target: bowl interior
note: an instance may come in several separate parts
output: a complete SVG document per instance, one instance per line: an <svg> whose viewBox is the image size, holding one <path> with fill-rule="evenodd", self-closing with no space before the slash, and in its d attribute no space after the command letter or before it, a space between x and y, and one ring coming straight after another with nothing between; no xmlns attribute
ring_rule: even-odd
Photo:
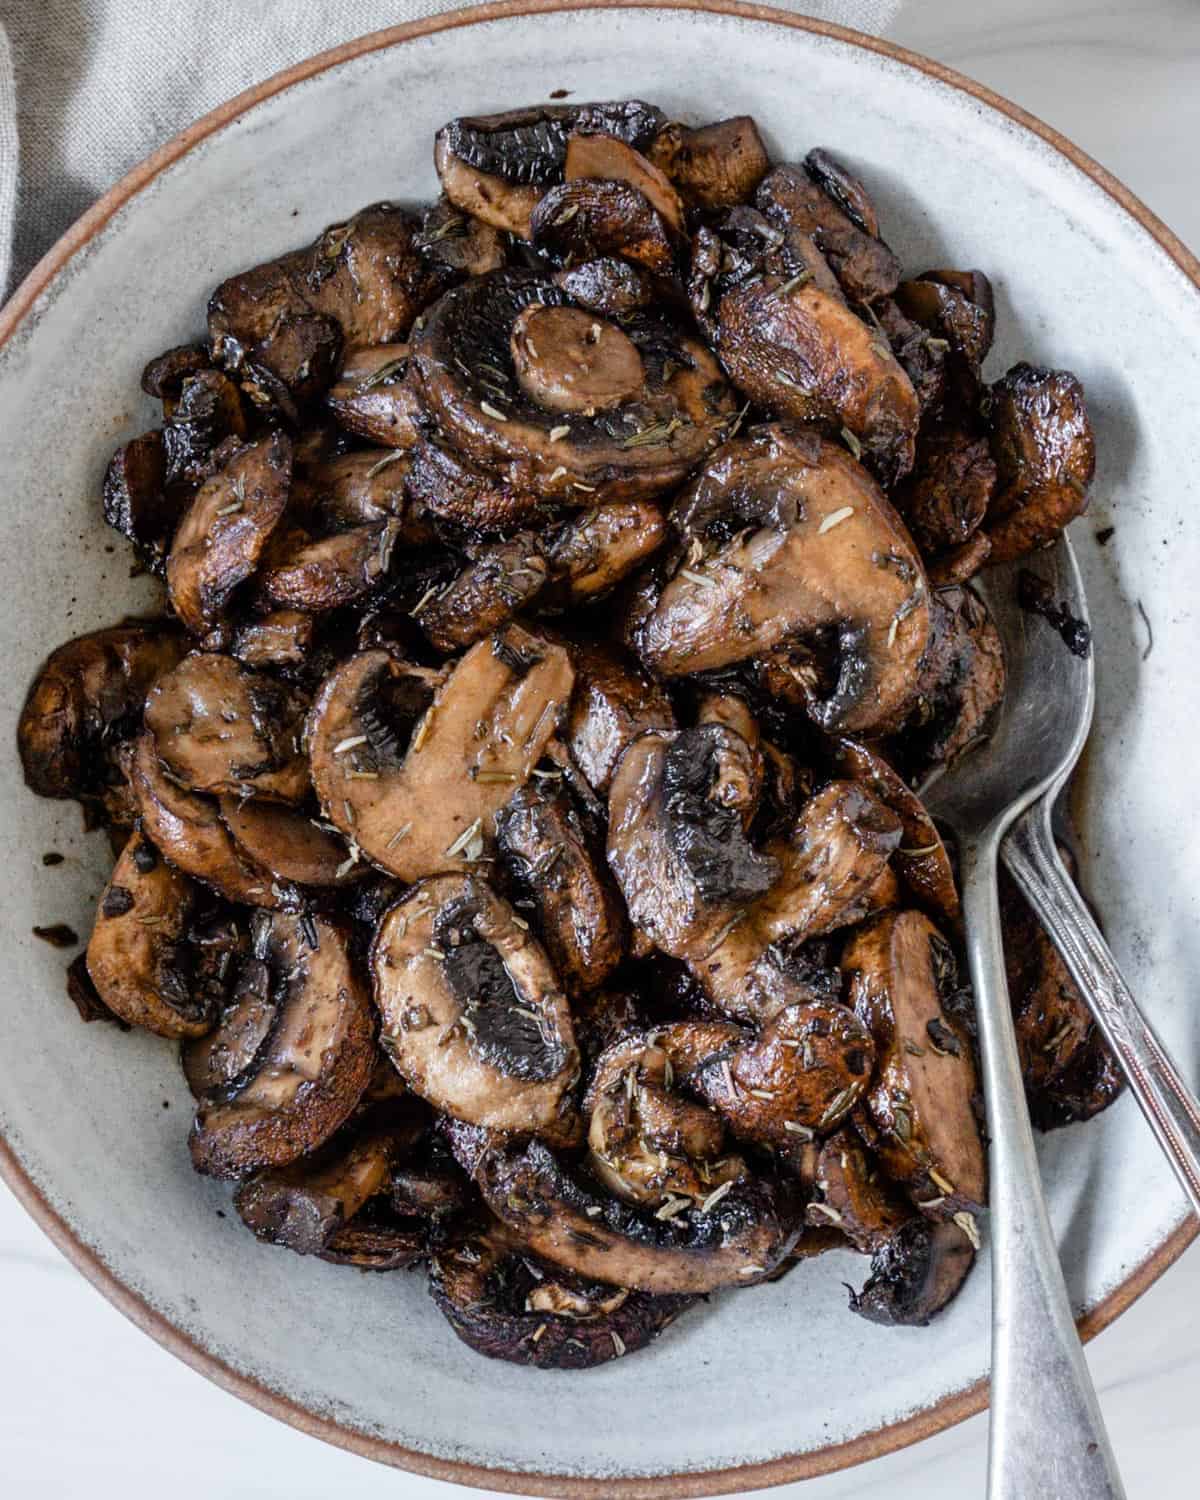
<svg viewBox="0 0 1200 1500"><path fill-rule="evenodd" d="M426 35L334 67L257 106L164 171L69 262L0 354L3 495L0 606L5 745L36 665L59 640L146 605L153 591L129 575L130 555L99 518L99 481L112 448L156 419L136 383L144 360L166 346L202 334L206 294L224 275L295 245L370 200L432 196L432 131L449 117L537 101L560 89L577 99L643 95L684 120L754 113L780 158L827 144L862 173L878 200L887 237L909 267L982 266L997 286L999 333L992 374L1019 358L1074 369L1086 385L1101 456L1091 515L1073 529L1095 619L1100 711L1079 794L1087 881L1129 979L1191 1077L1200 1059L1200 1020L1184 981L1200 971L1199 876L1187 734L1200 717L1194 657L1200 463L1189 437L1200 378L1197 290L1155 242L1088 177L1012 121L912 68L844 42L751 19L684 11L620 10L509 18ZM227 1190L191 1173L185 1143L190 1108L173 1047L147 1036L80 1024L63 994L64 956L30 937L33 924L66 921L85 934L108 866L105 838L82 835L77 809L32 798L11 752L0 758L0 796L9 840L1 872L0 1127L25 1172L82 1243L154 1310L231 1368L344 1427L430 1456L525 1472L600 1477L692 1473L824 1449L897 1422L980 1379L987 1367L987 1264L958 1300L930 1330L882 1330L847 1314L842 1282L862 1280L865 1260L831 1253L771 1286L722 1297L688 1315L649 1352L588 1374L556 1377L483 1361L456 1342L415 1275L364 1276L258 1246L229 1209ZM1127 1099L1096 1121L1043 1139L1041 1159L1075 1305L1095 1308L1180 1224L1183 1200ZM49 849L68 856L56 869L41 865Z"/></svg>

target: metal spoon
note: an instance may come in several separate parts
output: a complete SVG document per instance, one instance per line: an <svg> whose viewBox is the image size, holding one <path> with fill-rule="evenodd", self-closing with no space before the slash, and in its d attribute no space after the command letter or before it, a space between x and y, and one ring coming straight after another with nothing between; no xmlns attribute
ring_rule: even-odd
<svg viewBox="0 0 1200 1500"><path fill-rule="evenodd" d="M1073 1319L1044 1201L1013 1028L1002 950L996 882L1000 841L1018 817L1061 781L1077 760L1087 734L1089 719L1071 710L1076 669L1066 645L1044 621L1021 610L1016 603L1016 565L989 570L986 597L1005 644L1009 686L998 723L983 752L970 752L924 793L928 810L951 827L958 841L967 950L977 1009L988 1125L992 1256L992 1363L988 1493L992 1500L1103 1500L1125 1496ZM1024 563L1064 598L1062 578L1075 564L1064 542Z"/></svg>
<svg viewBox="0 0 1200 1500"><path fill-rule="evenodd" d="M1073 766L1073 760L1046 793L1020 816L1000 847L1003 859L1059 951L1117 1059L1142 1110L1196 1212L1200 1215L1200 1103L1180 1074L1138 1006L1088 908L1061 864L1053 832L1053 812ZM1085 737L1094 712L1094 660L1090 651L1083 658L1064 653L1057 680L1058 709L1064 720L1078 723ZM1056 599L1075 617L1087 622L1086 602L1074 555L1065 539L1054 585Z"/></svg>

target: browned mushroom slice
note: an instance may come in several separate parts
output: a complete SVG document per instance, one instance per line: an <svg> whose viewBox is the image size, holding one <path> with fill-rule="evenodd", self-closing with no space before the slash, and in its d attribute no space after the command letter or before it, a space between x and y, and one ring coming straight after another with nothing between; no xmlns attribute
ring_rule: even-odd
<svg viewBox="0 0 1200 1500"><path fill-rule="evenodd" d="M178 869L205 883L232 901L275 910L295 909L301 904L298 892L286 883L276 880L241 848L220 819L216 800L183 789L166 774L159 760L154 737L148 733L122 748L121 759L145 834Z"/></svg>
<svg viewBox="0 0 1200 1500"><path fill-rule="evenodd" d="M108 465L103 482L103 512L105 521L139 549L152 573L161 574L172 536L191 495L190 488L177 485L168 489L166 452L162 433L156 430L134 438L117 449Z"/></svg>
<svg viewBox="0 0 1200 1500"><path fill-rule="evenodd" d="M458 118L445 125L435 136L434 162L445 194L457 207L495 227L528 240L531 213L547 187L562 180L569 137L576 133L604 133L637 148L649 145L665 122L660 110L636 100L606 103L573 105L544 105L488 116Z"/></svg>
<svg viewBox="0 0 1200 1500"><path fill-rule="evenodd" d="M301 666L306 660L313 643L314 623L312 615L298 611L280 610L248 621L237 628L230 650L233 656L250 668L280 668Z"/></svg>
<svg viewBox="0 0 1200 1500"><path fill-rule="evenodd" d="M416 544L432 540L434 534L412 511L405 490L407 464L402 454L393 450L370 449L336 455L304 467L303 484L311 496L311 510L323 523L333 528L381 525L391 520L403 522L405 543ZM292 514L298 510L295 485L291 508Z"/></svg>
<svg viewBox="0 0 1200 1500"><path fill-rule="evenodd" d="M401 522L391 518L382 524L360 525L318 539L298 527L277 530L265 552L256 582L257 599L260 606L318 612L340 608L361 600L384 578L401 529Z"/></svg>
<svg viewBox="0 0 1200 1500"><path fill-rule="evenodd" d="M976 1242L959 1225L949 1222L935 1223L917 1216L904 1225L874 1253L871 1274L860 1293L850 1293L850 1309L873 1322L891 1325L924 1326L956 1296L975 1260Z"/></svg>
<svg viewBox="0 0 1200 1500"><path fill-rule="evenodd" d="M783 165L775 167L761 182L755 200L756 206L775 224L810 236L828 261L847 297L856 302L869 303L892 294L901 278L900 261L875 233L867 233L810 174L794 166ZM822 161L833 161L822 153Z"/></svg>
<svg viewBox="0 0 1200 1500"><path fill-rule="evenodd" d="M406 487L414 503L431 514L477 530L505 530L528 521L543 504L536 494L513 485L489 470L467 461L432 437L421 441L411 452Z"/></svg>
<svg viewBox="0 0 1200 1500"><path fill-rule="evenodd" d="M1068 522L1087 508L1088 489L1095 471L1095 444L1081 383L1070 372L1049 370L1022 363L1015 366L989 390L990 440L998 471L998 485L989 510L987 529L992 544L991 560L1004 562L1050 544Z"/></svg>
<svg viewBox="0 0 1200 1500"><path fill-rule="evenodd" d="M249 1077L256 1058L273 1033L278 1013L272 994L270 970L262 960L248 957L242 961L234 975L231 992L213 1028L204 1036L185 1042L181 1049L181 1063L189 1087L196 1100L231 1089L241 1080Z"/></svg>
<svg viewBox="0 0 1200 1500"><path fill-rule="evenodd" d="M789 1183L762 1175L738 1182L707 1211L697 1204L663 1219L605 1194L601 1196L568 1170L540 1140L523 1147L490 1145L483 1152L474 1177L488 1207L534 1254L585 1277L654 1294L675 1293L701 1294L725 1286L751 1286L769 1276L794 1244L802 1223L801 1200Z"/></svg>
<svg viewBox="0 0 1200 1500"><path fill-rule="evenodd" d="M521 1246L497 1223L458 1238L431 1258L430 1293L460 1339L479 1354L544 1369L589 1369L645 1347L692 1302L687 1296L651 1296L576 1276L523 1254Z"/></svg>
<svg viewBox="0 0 1200 1500"><path fill-rule="evenodd" d="M749 201L771 164L755 121L749 116L737 116L692 129L673 122L657 136L647 155L671 180L689 207L707 212L730 208Z"/></svg>
<svg viewBox="0 0 1200 1500"><path fill-rule="evenodd" d="M463 211L444 195L424 212L415 239L417 250L447 278L480 276L501 268L506 262L505 242L495 227Z"/></svg>
<svg viewBox="0 0 1200 1500"><path fill-rule="evenodd" d="M209 369L189 376L184 380L162 432L166 463L165 479L168 486L178 483L199 484L213 473L215 451L226 438L245 439L247 432L247 423L241 395L233 381L221 371Z"/></svg>
<svg viewBox="0 0 1200 1500"><path fill-rule="evenodd" d="M384 344L351 351L327 394L326 403L337 423L346 430L393 450L408 450L421 440L424 427L424 407L414 381L409 378L409 346L405 344Z"/></svg>
<svg viewBox="0 0 1200 1500"><path fill-rule="evenodd" d="M746 795L754 783L755 755L738 735L716 724L683 731L653 731L642 735L625 751L611 785L609 803L608 861L620 887L632 922L666 953L695 962L707 957L741 917L747 905L770 889L780 872L776 860L758 853L746 839Z"/></svg>
<svg viewBox="0 0 1200 1500"><path fill-rule="evenodd" d="M276 1013L272 1028L248 1069L225 1088L201 1098L189 1143L196 1170L217 1177L243 1176L260 1168L284 1165L318 1149L352 1113L370 1080L376 1053L369 999L351 964L343 934L321 918L273 916L255 946L270 975L270 1001Z"/></svg>
<svg viewBox="0 0 1200 1500"><path fill-rule="evenodd" d="M566 294L545 277L515 269L476 279L445 294L429 312L411 347L424 398L447 443L467 461L497 475L517 491L581 507L656 494L679 482L719 439L734 415L734 400L716 360L702 344L671 327L638 314L620 326L568 304Z"/></svg>
<svg viewBox="0 0 1200 1500"><path fill-rule="evenodd" d="M650 501L629 501L600 506L569 519L547 537L544 545L552 582L541 598L542 608L565 609L594 602L639 567L665 543L668 529L660 508Z"/></svg>
<svg viewBox="0 0 1200 1500"><path fill-rule="evenodd" d="M650 729L673 730L676 722L669 698L641 667L614 648L594 643L579 643L570 648L576 676L567 724L567 742L572 758L596 793L606 793L623 750L640 734Z"/></svg>
<svg viewBox="0 0 1200 1500"><path fill-rule="evenodd" d="M553 280L579 306L609 318L617 318L649 307L655 297L655 280L646 270L618 257L601 257L570 266L554 273Z"/></svg>
<svg viewBox="0 0 1200 1500"><path fill-rule="evenodd" d="M823 148L814 148L805 156L804 167L809 176L823 191L855 224L867 234L878 239L880 231L877 211L863 183L841 162Z"/></svg>
<svg viewBox="0 0 1200 1500"><path fill-rule="evenodd" d="M861 782L901 820L903 839L893 856L894 864L917 901L954 932L961 923L961 906L952 866L941 836L920 799L878 751L864 743L843 737L833 742L833 762L839 774Z"/></svg>
<svg viewBox="0 0 1200 1500"><path fill-rule="evenodd" d="M165 405L178 399L184 380L189 376L212 367L209 352L205 346L197 344L185 344L172 347L147 362L142 371L140 379L141 389L148 395L162 400Z"/></svg>
<svg viewBox="0 0 1200 1500"><path fill-rule="evenodd" d="M234 657L212 652L192 652L156 682L146 699L145 724L155 740L158 756L174 780L191 791L265 797L286 802L301 802L310 790L307 764L298 747L306 704L279 680L243 667Z"/></svg>
<svg viewBox="0 0 1200 1500"><path fill-rule="evenodd" d="M539 597L548 575L547 564L539 549L538 539L533 532L523 532L509 539L480 546L471 561L445 588L421 601L412 613L432 646L447 653L464 649L507 623Z"/></svg>
<svg viewBox="0 0 1200 1500"><path fill-rule="evenodd" d="M215 357L230 370L246 370L253 382L261 373L267 377L266 395L275 395L275 384L298 402L312 398L331 382L339 350L402 339L439 280L414 246L415 220L392 204L376 204L325 230L313 244L230 278L217 287L208 306L209 333Z"/></svg>
<svg viewBox="0 0 1200 1500"><path fill-rule="evenodd" d="M214 1019L209 998L192 990L185 935L194 901L194 888L185 876L171 868L139 834L134 834L119 858L101 898L87 953L88 972L106 1006L123 1020L169 1038L200 1036L210 1028Z"/></svg>
<svg viewBox="0 0 1200 1500"><path fill-rule="evenodd" d="M690 550L637 632L637 648L651 670L670 677L734 665L799 636L836 633L837 684L826 700L813 702L808 711L826 729L875 728L899 721L914 697L916 668L928 641L929 609L924 569L903 525L870 476L842 450L818 437L776 424L725 445L676 503L673 520Z"/></svg>
<svg viewBox="0 0 1200 1500"><path fill-rule="evenodd" d="M312 777L327 819L377 865L409 882L434 873L460 870L480 857L494 834L494 815L537 766L569 699L574 674L565 649L511 626L473 646L431 696L437 675L404 667L383 649L359 653L327 677L312 710L308 731Z"/></svg>
<svg viewBox="0 0 1200 1500"><path fill-rule="evenodd" d="M727 1044L694 1061L685 1081L725 1117L739 1138L764 1144L786 1153L817 1133L835 1130L859 1101L871 1081L874 1046L869 1032L852 1012L839 1004L827 1002L799 1003L784 1006L753 1035L743 1034L736 1045ZM685 1058L675 1053L674 1032L687 1029L691 1022L661 1029L658 1042L683 1070Z"/></svg>
<svg viewBox="0 0 1200 1500"><path fill-rule="evenodd" d="M901 737L891 742L891 751L913 783L918 784L934 769L950 763L988 736L1005 691L1006 673L1003 643L984 602L969 586L941 588L931 595L929 646L918 670L916 706Z"/></svg>
<svg viewBox="0 0 1200 1500"><path fill-rule="evenodd" d="M964 584L970 581L990 559L992 547L988 533L980 531L975 533L968 542L941 555L929 565L928 574L931 587L936 590Z"/></svg>
<svg viewBox="0 0 1200 1500"><path fill-rule="evenodd" d="M498 847L520 891L535 903L539 928L558 976L571 994L586 992L601 986L624 957L626 926L624 912L596 842L567 793L557 787L527 786L520 788L496 815Z"/></svg>
<svg viewBox="0 0 1200 1500"><path fill-rule="evenodd" d="M1124 1080L1086 1002L1049 937L1006 871L1000 870L1000 899L1006 966L1016 1037L1031 1117L1043 1129L1091 1117L1112 1103L1124 1087Z"/></svg>
<svg viewBox="0 0 1200 1500"><path fill-rule="evenodd" d="M277 882L317 887L335 885L357 880L367 869L348 854L346 845L302 809L284 806L257 798L222 796L219 801L220 817L242 851Z"/></svg>
<svg viewBox="0 0 1200 1500"><path fill-rule="evenodd" d="M935 337L931 331L905 315L893 298L881 298L872 307L872 311L898 362L912 384L923 423L941 411L946 395L948 341Z"/></svg>
<svg viewBox="0 0 1200 1500"><path fill-rule="evenodd" d="M292 459L291 441L280 431L233 449L222 469L202 486L176 530L166 566L168 592L173 608L190 631L202 635L221 618L236 588L254 573L269 538L284 512L290 486Z"/></svg>
<svg viewBox="0 0 1200 1500"><path fill-rule="evenodd" d="M849 305L811 236L794 229L780 230L753 209L735 208L718 234L702 231L694 247L690 288L694 308L709 321L721 361L736 386L748 398L781 417L846 433L846 441L889 485L911 468L920 410L913 387L878 328L862 320Z"/></svg>
<svg viewBox="0 0 1200 1500"><path fill-rule="evenodd" d="M567 183L581 179L602 180L625 183L637 190L649 203L671 234L681 236L684 229L684 209L678 193L667 175L643 154L611 134L573 134L568 140L564 162L564 178Z"/></svg>
<svg viewBox="0 0 1200 1500"><path fill-rule="evenodd" d="M597 1058L584 1106L588 1121L589 1169L618 1198L630 1204L652 1207L665 1222L686 1207L724 1198L728 1186L749 1178L746 1160L729 1150L725 1123L712 1107L676 1089L676 1068L693 1067L695 1057L728 1056L742 1039L739 1029L722 1023L692 1022L666 1028L665 1033L640 1033L617 1041Z"/></svg>
<svg viewBox="0 0 1200 1500"><path fill-rule="evenodd" d="M143 700L155 681L178 663L188 649L185 637L164 621L139 621L91 632L59 646L44 663L29 690L19 720L17 738L26 784L41 797L69 798L97 790L105 771L101 748L137 731Z"/></svg>
<svg viewBox="0 0 1200 1500"><path fill-rule="evenodd" d="M818 1158L814 1196L807 1209L810 1222L819 1227L835 1226L858 1250L867 1253L879 1250L914 1216L912 1208L901 1201L868 1160L861 1143L849 1130L842 1130L824 1142Z"/></svg>
<svg viewBox="0 0 1200 1500"><path fill-rule="evenodd" d="M576 1121L572 1090L580 1069L567 1002L545 953L507 903L474 876L454 875L423 881L384 917L373 946L371 964L376 1002L382 1017L381 1043L407 1084L437 1108L467 1122L495 1130L542 1133L564 1142L573 1135Z"/></svg>
<svg viewBox="0 0 1200 1500"><path fill-rule="evenodd" d="M396 1218L386 1210L380 1211L376 1203L369 1203L352 1222L339 1229L319 1256L321 1260L334 1264L351 1266L361 1271L382 1272L413 1267L428 1259L430 1251L429 1225L412 1217Z"/></svg>
<svg viewBox="0 0 1200 1500"><path fill-rule="evenodd" d="M996 468L984 439L976 439L958 427L940 427L919 442L916 467L897 490L894 500L921 549L932 558L969 540L983 522L996 481Z"/></svg>
<svg viewBox="0 0 1200 1500"><path fill-rule="evenodd" d="M995 321L993 293L989 280L981 271L932 270L913 280L902 282L896 289L895 299L902 312L945 340L957 361L959 378L970 394L976 388L980 370L993 341Z"/></svg>
<svg viewBox="0 0 1200 1500"><path fill-rule="evenodd" d="M680 241L679 230L663 215L647 194L628 180L597 176L577 176L548 190L531 213L529 237L537 248L561 264L616 255L635 262L660 275L672 274ZM661 186L675 198L669 183L663 177ZM661 175L642 158L646 169ZM660 200L664 195L661 187L655 196Z"/></svg>
<svg viewBox="0 0 1200 1500"><path fill-rule="evenodd" d="M955 964L948 945L922 913L909 911L881 913L851 937L842 959L853 1007L874 1036L878 1059L875 1079L865 1101L878 1137L873 1145L887 1175L907 1188L918 1208L934 1217L974 1223L971 1215L986 1202L986 1163L974 1106L979 1086L969 1043L957 1024L944 1013L940 992Z"/></svg>
<svg viewBox="0 0 1200 1500"><path fill-rule="evenodd" d="M317 1155L261 1171L243 1182L233 1200L240 1218L259 1240L286 1247L300 1254L320 1254L371 1198L388 1189L393 1162L414 1144L425 1123L416 1115L402 1124L355 1130L348 1143L339 1138Z"/></svg>

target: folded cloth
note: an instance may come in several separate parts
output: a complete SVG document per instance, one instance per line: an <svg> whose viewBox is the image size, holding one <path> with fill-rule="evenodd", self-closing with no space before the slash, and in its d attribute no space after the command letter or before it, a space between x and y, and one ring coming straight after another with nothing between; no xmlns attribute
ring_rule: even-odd
<svg viewBox="0 0 1200 1500"><path fill-rule="evenodd" d="M314 53L375 29L425 17L453 7L433 0L168 0L0 0L0 300L92 202L135 164L184 127L235 94ZM813 0L788 8L878 34L888 25L903 0Z"/></svg>

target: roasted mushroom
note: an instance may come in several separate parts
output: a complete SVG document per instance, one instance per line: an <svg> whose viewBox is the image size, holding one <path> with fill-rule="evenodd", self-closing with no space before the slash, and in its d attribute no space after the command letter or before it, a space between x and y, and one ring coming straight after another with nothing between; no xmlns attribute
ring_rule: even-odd
<svg viewBox="0 0 1200 1500"><path fill-rule="evenodd" d="M230 649L233 656L249 668L294 668L303 665L314 642L314 622L311 615L298 611L279 610L248 620L236 629Z"/></svg>
<svg viewBox="0 0 1200 1500"><path fill-rule="evenodd" d="M407 344L383 344L353 351L348 355L326 397L327 407L339 425L348 431L398 452L412 448L423 438L425 422L424 408L414 380L409 377L409 348ZM388 455L377 460L381 465Z"/></svg>
<svg viewBox="0 0 1200 1500"><path fill-rule="evenodd" d="M78 637L55 650L44 663L28 692L18 725L17 739L26 783L39 796L71 799L98 790L105 778L105 749L138 732L144 698L155 682L178 663L188 649L186 639L164 621L133 621Z"/></svg>
<svg viewBox="0 0 1200 1500"><path fill-rule="evenodd" d="M594 1367L645 1347L692 1302L687 1296L651 1296L573 1275L525 1253L521 1243L497 1222L457 1238L431 1259L430 1293L460 1339L481 1355L545 1369L581 1369Z"/></svg>
<svg viewBox="0 0 1200 1500"><path fill-rule="evenodd" d="M424 212L415 240L418 251L448 278L480 276L501 268L506 262L505 241L495 227L462 211L444 195Z"/></svg>
<svg viewBox="0 0 1200 1500"><path fill-rule="evenodd" d="M452 875L419 882L410 895L390 909L380 925L370 958L376 999L382 1018L381 1044L407 1083L431 1104L461 1120L495 1130L541 1133L566 1142L577 1129L572 1089L580 1069L567 1002L546 955L510 906L476 876Z"/></svg>
<svg viewBox="0 0 1200 1500"><path fill-rule="evenodd" d="M667 537L667 525L659 507L650 501L632 501L603 505L569 518L548 536L545 549L551 583L538 600L542 611L565 610L597 601L660 549Z"/></svg>
<svg viewBox="0 0 1200 1500"><path fill-rule="evenodd" d="M476 549L474 558L442 589L429 591L411 612L432 645L440 651L451 652L463 649L507 624L540 596L548 575L548 566L534 534L525 532L503 541L486 544Z"/></svg>
<svg viewBox="0 0 1200 1500"><path fill-rule="evenodd" d="M186 486L167 487L167 455L162 432L154 429L118 447L109 464L103 482L103 512L106 522L135 545L152 572L161 575L172 536L193 491Z"/></svg>
<svg viewBox="0 0 1200 1500"><path fill-rule="evenodd" d="M219 1177L243 1176L260 1168L282 1166L314 1151L332 1136L354 1110L371 1078L376 1053L369 999L349 960L345 939L335 926L319 918L276 915L260 919L253 961L263 974L264 999L274 1013L261 1046L237 1077L201 1097L189 1142L196 1170Z"/></svg>
<svg viewBox="0 0 1200 1500"><path fill-rule="evenodd" d="M522 786L496 814L497 845L517 888L537 912L538 927L560 980L572 995L601 987L625 955L627 925L623 906L607 871L597 830L587 827L579 809L559 782Z"/></svg>
<svg viewBox="0 0 1200 1500"><path fill-rule="evenodd" d="M426 405L446 440L466 461L493 473L520 492L579 507L658 494L678 483L720 439L736 408L716 361L702 344L668 325L637 314L621 326L574 306L555 283L528 271L503 271L454 288L436 303L413 338L412 355Z"/></svg>
<svg viewBox="0 0 1200 1500"><path fill-rule="evenodd" d="M874 1036L878 1059L875 1078L866 1096L872 1146L889 1178L905 1186L917 1207L928 1216L974 1225L972 1215L986 1202L986 1164L975 1108L979 1088L969 1039L943 1009L942 993L953 980L955 960L947 943L922 913L905 911L881 913L851 936L841 963L848 978L850 1003Z"/></svg>
<svg viewBox="0 0 1200 1500"><path fill-rule="evenodd" d="M873 1257L871 1274L860 1293L850 1292L850 1310L871 1321L889 1325L924 1326L956 1296L974 1262L978 1240L956 1223L931 1221L914 1216L878 1248Z"/></svg>
<svg viewBox="0 0 1200 1500"><path fill-rule="evenodd" d="M119 858L101 898L87 953L88 972L104 1004L123 1020L169 1038L200 1036L212 1026L213 1016L212 997L193 984L186 934L194 902L194 888L188 878L170 867L150 843L135 833Z"/></svg>
<svg viewBox="0 0 1200 1500"><path fill-rule="evenodd" d="M895 492L895 502L925 556L935 558L969 541L984 521L998 474L986 441L955 427L939 427L918 442L916 468Z"/></svg>
<svg viewBox="0 0 1200 1500"><path fill-rule="evenodd" d="M154 739L159 759L178 785L193 791L236 796L254 796L294 803L301 802L310 790L307 764L298 747L306 703L277 679L244 667L234 657L212 652L193 652L159 678L145 700L145 726Z"/></svg>
<svg viewBox="0 0 1200 1500"><path fill-rule="evenodd" d="M287 501L291 477L292 447L286 435L278 431L248 444L231 447L222 467L201 487L176 529L166 567L168 593L172 606L186 627L201 636L221 620L236 589L254 573L272 532L280 521Z"/></svg>
<svg viewBox="0 0 1200 1500"><path fill-rule="evenodd" d="M480 858L493 835L495 813L538 764L570 697L573 673L565 649L513 626L474 645L446 677L399 663L384 649L359 653L337 668L324 683L310 714L308 734L312 778L327 819L379 867L409 881L438 872L460 870Z"/></svg>
<svg viewBox="0 0 1200 1500"><path fill-rule="evenodd" d="M286 806L256 797L222 796L219 800L220 817L241 851L285 887L294 884L316 887L337 885L356 880L366 872L366 867L356 859L331 827L313 816L311 809Z"/></svg>
<svg viewBox="0 0 1200 1500"><path fill-rule="evenodd" d="M1071 372L1050 370L1021 363L1014 367L988 391L990 440L999 478L986 524L991 546L991 561L1003 562L1051 544L1068 522L1085 510L1095 466L1095 444L1081 384Z"/></svg>
<svg viewBox="0 0 1200 1500"><path fill-rule="evenodd" d="M836 445L779 423L725 445L676 503L671 518L688 551L634 638L643 659L654 672L670 676L728 667L798 637L834 636L837 684L824 700L813 700L808 712L828 730L878 729L900 721L915 695L915 667L925 651L929 629L928 591L921 562L901 521L866 472Z"/></svg>
<svg viewBox="0 0 1200 1500"><path fill-rule="evenodd" d="M748 202L771 165L755 121L750 116L737 116L692 129L674 122L661 131L646 154L668 176L690 208L710 213Z"/></svg>
<svg viewBox="0 0 1200 1500"><path fill-rule="evenodd" d="M615 138L601 135L570 137L564 163L565 181L548 189L530 214L529 238L538 249L564 265L618 255L658 275L670 276L683 240L684 212L678 193L663 172L640 153Z"/></svg>
<svg viewBox="0 0 1200 1500"><path fill-rule="evenodd" d="M604 134L637 148L649 145L666 122L658 109L633 99L621 102L574 105L545 105L488 116L456 118L436 133L434 159L444 193L457 207L488 224L527 240L530 236L530 216L547 188L563 179L568 142L573 134Z"/></svg>
<svg viewBox="0 0 1200 1500"><path fill-rule="evenodd" d="M597 794L606 792L624 749L646 730L674 730L675 718L669 698L637 664L613 648L594 643L574 644L570 653L575 670L575 682L567 722L567 742L572 758Z"/></svg>
<svg viewBox="0 0 1200 1500"><path fill-rule="evenodd" d="M828 1138L822 1145L817 1160L813 1197L808 1204L807 1213L810 1222L817 1227L835 1226L858 1250L867 1253L881 1250L915 1215L880 1175L877 1167L870 1164L860 1141L847 1128Z"/></svg>

